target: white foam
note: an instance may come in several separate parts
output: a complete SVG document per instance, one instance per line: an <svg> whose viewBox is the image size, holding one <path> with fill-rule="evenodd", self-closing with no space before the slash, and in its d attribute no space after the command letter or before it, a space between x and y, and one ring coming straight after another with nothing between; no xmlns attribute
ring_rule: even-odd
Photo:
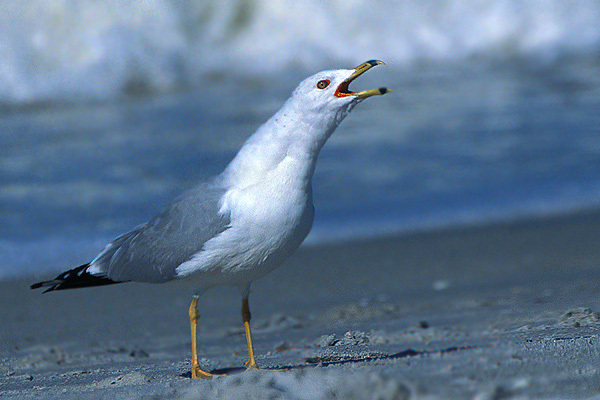
<svg viewBox="0 0 600 400"><path fill-rule="evenodd" d="M564 53L598 51L600 46L600 2L551 0L543 2L528 0L486 1L452 0L407 0L400 2L388 0L360 0L339 2L297 1L290 0L243 2L231 0L215 0L200 2L173 2L165 0L98 2L91 0L67 0L58 2L23 0L4 4L0 20L0 103L13 104L90 99L109 99L137 92L161 92L197 84L209 73L265 74L300 69L313 70L323 67L345 66L372 58L380 58L392 65L402 65L421 60L457 60L475 55L497 58L528 56L551 61Z"/></svg>

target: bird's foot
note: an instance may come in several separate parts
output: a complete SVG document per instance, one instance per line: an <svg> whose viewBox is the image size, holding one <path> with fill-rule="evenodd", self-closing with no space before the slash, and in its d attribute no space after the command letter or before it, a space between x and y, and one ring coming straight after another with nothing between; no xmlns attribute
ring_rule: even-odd
<svg viewBox="0 0 600 400"><path fill-rule="evenodd" d="M192 363L191 370L191 378L194 379L206 379L210 380L214 377L220 376L224 376L226 375L220 374L213 374L213 373L202 370L198 364L196 364Z"/></svg>
<svg viewBox="0 0 600 400"><path fill-rule="evenodd" d="M247 370L260 370L254 358L252 358L250 359L243 364L246 366Z"/></svg>

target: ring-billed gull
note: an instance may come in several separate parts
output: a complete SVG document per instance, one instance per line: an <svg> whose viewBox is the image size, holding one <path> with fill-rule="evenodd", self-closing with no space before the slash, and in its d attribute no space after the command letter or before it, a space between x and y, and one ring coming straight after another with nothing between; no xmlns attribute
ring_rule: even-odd
<svg viewBox="0 0 600 400"><path fill-rule="evenodd" d="M311 181L319 152L331 134L356 104L369 97L390 92L386 87L356 92L349 91L349 84L369 69L384 63L372 59L353 69L332 70L320 72L302 81L280 110L252 135L221 174L187 192L167 206L165 210L146 223L115 239L95 258L89 263L62 273L53 280L36 283L31 288L45 287L49 291L110 284L130 281L156 283L192 276L199 290L194 295L189 309L192 343L191 378L211 378L214 374L201 369L198 363L196 329L199 316L197 308L198 297L205 289L220 285L236 285L242 295L242 316L249 356L246 366L252 369L258 368L254 356L250 327L251 316L248 304L250 284L278 266L295 251L310 231L314 215Z"/></svg>

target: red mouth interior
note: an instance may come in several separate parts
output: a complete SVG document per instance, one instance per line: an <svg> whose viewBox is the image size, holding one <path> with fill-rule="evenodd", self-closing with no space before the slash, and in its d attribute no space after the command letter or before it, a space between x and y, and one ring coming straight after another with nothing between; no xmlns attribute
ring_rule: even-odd
<svg viewBox="0 0 600 400"><path fill-rule="evenodd" d="M342 82L337 88L334 94L337 97L344 97L352 95L355 92L350 91L349 88L349 84L352 82L349 80L345 80L347 81Z"/></svg>

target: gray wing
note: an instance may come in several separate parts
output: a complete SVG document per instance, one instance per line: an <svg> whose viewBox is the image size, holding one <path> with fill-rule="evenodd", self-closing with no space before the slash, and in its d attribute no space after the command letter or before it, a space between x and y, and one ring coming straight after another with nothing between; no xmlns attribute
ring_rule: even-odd
<svg viewBox="0 0 600 400"><path fill-rule="evenodd" d="M117 238L92 262L109 278L116 281L132 281L158 283L170 280L175 277L175 269L202 249L204 243L228 228L230 223L229 215L219 214L219 202L225 191L223 187L210 183L204 183L189 191L173 202L162 212L156 216L152 220Z"/></svg>

